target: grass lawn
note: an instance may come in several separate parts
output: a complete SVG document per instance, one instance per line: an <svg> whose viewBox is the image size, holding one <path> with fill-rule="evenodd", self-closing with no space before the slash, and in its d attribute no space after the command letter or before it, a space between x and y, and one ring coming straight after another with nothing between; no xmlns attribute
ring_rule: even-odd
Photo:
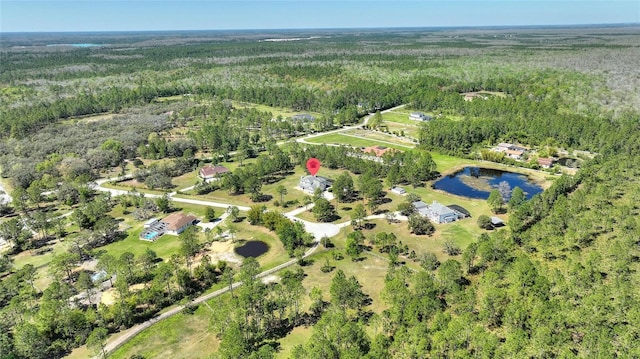
<svg viewBox="0 0 640 359"><path fill-rule="evenodd" d="M352 136L339 133L328 134L330 135L319 136L306 140L311 143L324 144L322 143L331 144L340 144L349 145L355 147L368 147L374 145L379 145L394 148L400 150L407 150L407 145L402 145L394 143L386 143L392 141L382 140L382 141L369 138L358 137L354 135Z"/></svg>
<svg viewBox="0 0 640 359"><path fill-rule="evenodd" d="M400 149L406 149L415 147L415 144L410 140L395 136L395 135L378 131L367 130L361 129L355 129L347 131L340 133L346 136L356 136L361 138L370 139L375 141L388 143L390 145L395 145L400 146Z"/></svg>
<svg viewBox="0 0 640 359"><path fill-rule="evenodd" d="M437 166L437 169L441 174L453 172L456 169L461 168L468 165L470 166L474 165L477 166L481 164L478 161L456 157L451 156L434 152L431 152L432 159L433 159Z"/></svg>
<svg viewBox="0 0 640 359"><path fill-rule="evenodd" d="M98 250L104 250L118 259L122 253L131 252L137 257L144 253L148 248L154 251L157 255L165 260L168 260L172 254L177 254L180 249L180 241L177 236L167 235L162 236L153 242L141 240L139 239L139 235L142 230L142 224L136 228L129 230L126 238L120 241L115 242L102 247Z"/></svg>
<svg viewBox="0 0 640 359"><path fill-rule="evenodd" d="M390 133L391 132L395 132L399 134L404 133L404 136L415 139L419 137L419 129L418 127L401 124L393 122L385 122L384 125L386 125Z"/></svg>
<svg viewBox="0 0 640 359"><path fill-rule="evenodd" d="M273 117L276 118L281 115L284 118L290 117L294 115L303 113L307 113L317 118L322 117L322 114L314 112L300 112L285 108L273 107L265 105L243 102L236 101L232 101L234 107L239 108L254 108L260 111L264 112L268 112L272 113Z"/></svg>
<svg viewBox="0 0 640 359"><path fill-rule="evenodd" d="M263 271L286 262L291 259L288 255L282 243L274 232L271 232L267 229L261 226L253 226L246 222L237 223L239 231L236 235L236 240L235 247L241 246L246 240L259 240L265 242L269 247L269 251L257 258Z"/></svg>
<svg viewBox="0 0 640 359"><path fill-rule="evenodd" d="M382 114L384 122L391 122L398 123L415 127L419 127L423 122L421 121L413 120L409 119L409 114L414 111L406 111L406 112L395 110L397 111L392 111ZM429 113L425 112L425 114L435 117L435 113Z"/></svg>
<svg viewBox="0 0 640 359"><path fill-rule="evenodd" d="M136 353L146 358L208 358L218 350L219 342L214 333L208 330L211 310L213 310L210 305L200 305L193 314L185 314L181 313L160 322L145 330L111 354L109 358L115 359L122 358L129 358Z"/></svg>
<svg viewBox="0 0 640 359"><path fill-rule="evenodd" d="M176 186L173 190L178 190L184 188L189 187L201 182L201 180L198 176L198 170L186 173L182 175L177 177L172 177L171 183Z"/></svg>

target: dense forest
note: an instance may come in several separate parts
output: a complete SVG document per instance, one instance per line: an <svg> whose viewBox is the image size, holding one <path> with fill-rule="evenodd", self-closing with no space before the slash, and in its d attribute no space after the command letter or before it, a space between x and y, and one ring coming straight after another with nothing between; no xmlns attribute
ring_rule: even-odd
<svg viewBox="0 0 640 359"><path fill-rule="evenodd" d="M14 200L0 205L0 236L10 244L0 258L1 358L58 358L83 345L101 348L108 334L123 330L158 314L165 308L229 282L230 295L218 298L209 330L216 333L221 358L270 358L278 353L276 342L295 328L310 326L311 335L291 350L292 358L349 358L640 357L640 267L640 87L637 60L640 55L640 32L636 27L602 28L423 31L419 30L323 32L317 37L294 41L263 41L293 35L252 33L117 34L8 36L0 44L0 175ZM137 254L125 251L116 258L100 249L125 237L113 212L130 213L139 220L170 212L174 204L165 196L150 198L135 194L114 197L94 191L94 179L126 172L150 189L173 190L172 179L195 170L204 163L240 163L217 184L197 184L198 195L224 188L230 197L250 193L252 202L263 202L261 188L289 177L313 155L329 169L344 171L339 180L351 191L337 194L341 203L360 195L376 208L384 184L420 187L440 174L430 152L476 160L482 149L500 142L589 152L577 173L558 175L544 192L510 209L507 228L487 232L442 262L423 253L418 270L392 255L379 298L364 292L358 279L338 270L331 274L330 295L305 287L305 266L280 273L281 282L267 285L256 278L262 270L256 260L246 260L239 268L196 258L201 246L194 230L179 236L179 252L166 261L152 250ZM374 163L345 146L304 146L290 139L360 123L364 116L400 105L435 116L418 126L418 149L389 154ZM255 204L246 214L249 230L272 232L282 243L288 255L303 264L302 253L313 244L303 225ZM111 277L119 299L108 307L77 295L96 291L88 272L78 269L80 263L92 259ZM70 243L67 251L55 251L50 262L14 266L24 255L38 256L48 241ZM267 108L314 113L314 122L296 122ZM90 48L47 46L79 40L100 44ZM37 271L47 266L48 287L39 288ZM233 234L244 217L230 209ZM382 302L379 314L368 309L372 301ZM469 102L463 94L474 92L486 94ZM364 242L359 234L351 234L346 243ZM235 279L245 283L236 289L230 285ZM206 242L213 242L214 232L206 232Z"/></svg>

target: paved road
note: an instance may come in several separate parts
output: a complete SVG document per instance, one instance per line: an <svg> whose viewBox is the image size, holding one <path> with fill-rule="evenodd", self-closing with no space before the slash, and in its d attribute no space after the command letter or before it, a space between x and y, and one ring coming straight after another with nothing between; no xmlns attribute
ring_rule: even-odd
<svg viewBox="0 0 640 359"><path fill-rule="evenodd" d="M162 320L170 317L182 311L186 306L199 304L225 293L231 289L240 286L242 282L235 282L230 286L201 296L193 300L187 304L175 307L143 323L137 325L129 329L121 336L107 343L104 351L108 354L112 352L127 342L139 333L156 323ZM318 247L319 242L322 237L332 237L338 234L341 228L348 226L351 222L345 222L340 224L326 223L316 223L294 217L313 206L302 207L284 214L291 219L303 223L307 232L311 233L314 237L315 243L303 256L305 258L313 254ZM176 191L168 194L173 201L187 203L216 207L229 208L230 204L176 197ZM128 191L106 188L101 186L107 182L131 179L130 175L126 176L97 180L94 189L109 192L114 196L128 194ZM277 272L298 262L295 258L285 263L260 273L257 277L262 278ZM364 120L362 125L351 126L336 130L312 135L306 138L314 137L354 129L366 124L371 116L370 114ZM160 197L160 195L143 193L145 197L154 198ZM384 215L376 215L367 217L367 219L384 218ZM401 105L382 112L387 112L405 106ZM249 210L249 207L237 206L241 210Z"/></svg>
<svg viewBox="0 0 640 359"><path fill-rule="evenodd" d="M116 196L129 194L133 193L131 191L109 188L103 187L102 185L107 182L127 180L133 178L129 175L126 176L95 180L95 185L91 187L97 190L111 193L112 196ZM214 207L227 208L235 205L224 203L203 200L199 200L187 198L177 197L176 192L166 193L170 199L175 202L195 204L200 205ZM158 198L163 196L161 195L142 192L136 192L142 194L148 198ZM247 211L251 208L244 206L235 206L242 211Z"/></svg>
<svg viewBox="0 0 640 359"><path fill-rule="evenodd" d="M242 284L242 282L236 282L229 286L201 296L184 305L182 305L172 308L156 317L150 319L129 329L121 336L107 343L105 347L105 353L109 354L130 340L136 335L158 322L181 312L185 307L199 304L228 292L231 288L236 288ZM264 271L257 275L258 278L262 278L268 276L292 265L297 263L297 259L292 259L287 262L270 269ZM303 259L313 254L318 247L319 241L319 237L316 237L315 244L304 254ZM93 358L98 359L98 357Z"/></svg>

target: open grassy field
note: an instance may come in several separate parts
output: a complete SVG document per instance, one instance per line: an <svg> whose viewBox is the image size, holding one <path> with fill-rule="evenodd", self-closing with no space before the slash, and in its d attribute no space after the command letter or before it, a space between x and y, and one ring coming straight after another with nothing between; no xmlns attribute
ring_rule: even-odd
<svg viewBox="0 0 640 359"><path fill-rule="evenodd" d="M133 339L110 355L110 359L126 359L135 354L140 355L145 358L182 358L186 359L197 358L208 358L218 350L219 342L214 333L208 330L210 314L213 310L209 303L199 306L193 314L187 314L181 313L158 323L139 334Z"/></svg>
<svg viewBox="0 0 640 359"><path fill-rule="evenodd" d="M233 101L233 106L237 108L254 108L262 112L270 112L274 118L281 116L284 118L290 117L294 115L303 113L307 113L317 118L322 116L322 114L315 112L304 112L294 111L290 109L251 103L237 101Z"/></svg>
<svg viewBox="0 0 640 359"><path fill-rule="evenodd" d="M404 149L416 147L414 143L410 140L392 134L379 131L375 131L360 129L355 129L347 131L340 133L346 136L354 136L380 142L385 142L392 145L396 145L406 148Z"/></svg>
<svg viewBox="0 0 640 359"><path fill-rule="evenodd" d="M419 135L419 127L387 121L383 123L387 128L389 132L394 133L400 133L398 134L404 133L404 136L414 139L417 139Z"/></svg>
<svg viewBox="0 0 640 359"><path fill-rule="evenodd" d="M401 150L405 150L414 147L404 143L392 142L391 136L385 136L390 139L381 140L370 138L366 138L353 135L338 133L334 133L332 134L315 137L307 140L307 142L321 144L325 143L328 144L341 144L356 147L367 147L377 145L389 147Z"/></svg>
<svg viewBox="0 0 640 359"><path fill-rule="evenodd" d="M406 125L412 127L418 127L424 122L420 121L408 119L412 111L406 110L395 110L388 112L382 114L383 120L385 123L390 122ZM423 112L426 114L435 117L435 113Z"/></svg>

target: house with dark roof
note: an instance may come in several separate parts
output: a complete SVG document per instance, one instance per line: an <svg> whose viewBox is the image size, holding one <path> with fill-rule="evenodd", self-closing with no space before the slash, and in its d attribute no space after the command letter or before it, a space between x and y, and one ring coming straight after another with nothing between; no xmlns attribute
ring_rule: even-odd
<svg viewBox="0 0 640 359"><path fill-rule="evenodd" d="M383 146L370 146L372 147L367 147L363 149L364 154L365 153L372 153L376 155L376 157L381 157L386 153L394 151L394 149Z"/></svg>
<svg viewBox="0 0 640 359"><path fill-rule="evenodd" d="M298 187L305 192L311 194L315 193L315 190L319 188L321 191L325 191L329 187L332 185L333 181L328 178L320 176L313 176L309 175L307 176L302 176L299 182Z"/></svg>
<svg viewBox="0 0 640 359"><path fill-rule="evenodd" d="M421 112L412 112L409 117L410 120L425 121L429 121L433 119L432 116L427 115Z"/></svg>
<svg viewBox="0 0 640 359"><path fill-rule="evenodd" d="M218 177L226 173L230 172L230 170L224 166L220 166L216 165L216 166L207 165L200 169L199 174L200 177L205 180L210 180L214 178Z"/></svg>
<svg viewBox="0 0 640 359"><path fill-rule="evenodd" d="M291 117L292 120L301 121L315 121L316 118L313 116L309 114L297 114Z"/></svg>

